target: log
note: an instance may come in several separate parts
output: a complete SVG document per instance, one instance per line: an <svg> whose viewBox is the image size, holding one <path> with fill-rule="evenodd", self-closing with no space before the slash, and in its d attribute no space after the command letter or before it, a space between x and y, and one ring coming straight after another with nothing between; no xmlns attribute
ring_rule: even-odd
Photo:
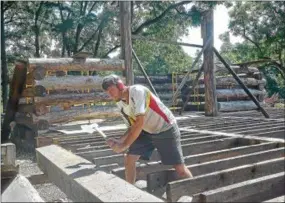
<svg viewBox="0 0 285 203"><path fill-rule="evenodd" d="M35 81L35 85L40 85L44 87L49 90L62 89L69 90L73 90L92 89L102 89L101 85L102 83L102 77L98 76L71 76L59 77L51 76L43 79L44 80L39 80Z"/></svg>
<svg viewBox="0 0 285 203"><path fill-rule="evenodd" d="M239 111L254 110L258 108L255 104L254 102L250 101L233 101L229 102L219 102L219 111L224 112Z"/></svg>
<svg viewBox="0 0 285 203"><path fill-rule="evenodd" d="M21 95L23 97L33 97L37 96L40 97L44 97L47 93L46 88L40 85L38 85L36 86L27 88L26 87L23 91Z"/></svg>
<svg viewBox="0 0 285 203"><path fill-rule="evenodd" d="M105 93L103 92L100 93L91 93L71 94L65 94L57 95L59 94L53 95L47 95L44 97L35 97L34 99L36 104L53 105L57 105L63 103L67 103L71 105L76 104L90 103L99 102L109 102L113 100Z"/></svg>
<svg viewBox="0 0 285 203"><path fill-rule="evenodd" d="M35 74L38 74L39 70L41 71L39 72L54 71L107 71L123 71L124 69L124 61L119 59L104 59L88 58L84 60L79 60L76 58L49 58L45 59L39 58L29 58L29 71L31 71L35 70Z"/></svg>
<svg viewBox="0 0 285 203"><path fill-rule="evenodd" d="M177 89L177 84L173 83L175 84L172 83L171 78L169 79L161 78L157 80L150 80L155 84L154 87L157 92L168 90L172 90L172 91ZM217 89L222 88L229 88L229 87L233 88L240 87L240 86L235 80L233 77L226 76L219 76L221 77L216 77L216 87ZM249 87L254 87L256 88L263 85L263 87L266 83L266 79L258 80L252 77L250 78L245 77L240 79ZM203 85L204 83L204 79L199 79L197 87ZM193 81L192 80L188 80L186 83L186 85L191 86ZM140 82L136 81L135 83L137 84L141 84L145 86L147 86L145 82ZM168 76L163 76L166 77Z"/></svg>
<svg viewBox="0 0 285 203"><path fill-rule="evenodd" d="M32 113L23 113L17 112L15 116L15 122L18 124L23 125L27 127L33 131L36 132L39 130L45 130L49 128L49 124L46 120L40 119L37 117Z"/></svg>
<svg viewBox="0 0 285 203"><path fill-rule="evenodd" d="M39 119L44 120L45 120L50 124L62 122L66 122L76 120L92 119L99 118L103 118L120 116L120 114L118 110L115 106L112 108L110 106L106 107L103 106L99 107L95 107L97 106L89 108L81 109L74 109L63 111L55 112L51 112L41 116L36 117Z"/></svg>
<svg viewBox="0 0 285 203"><path fill-rule="evenodd" d="M18 112L23 113L33 113L38 116L40 115L47 114L45 113L49 112L49 108L44 105L38 104L37 105L31 104L19 104L18 111Z"/></svg>

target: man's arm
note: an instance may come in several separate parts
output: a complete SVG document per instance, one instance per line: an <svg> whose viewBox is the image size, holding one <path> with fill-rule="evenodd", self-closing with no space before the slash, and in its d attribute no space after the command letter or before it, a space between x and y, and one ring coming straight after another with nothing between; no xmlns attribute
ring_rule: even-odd
<svg viewBox="0 0 285 203"><path fill-rule="evenodd" d="M131 126L127 132L128 134L125 136L121 137L120 140L122 139L123 141L120 145L119 143L112 146L112 148L115 152L120 153L124 151L129 148L132 143L137 139L141 132L143 127L144 121L144 115L138 115L136 118L136 120L132 126ZM123 138L124 137L124 140Z"/></svg>

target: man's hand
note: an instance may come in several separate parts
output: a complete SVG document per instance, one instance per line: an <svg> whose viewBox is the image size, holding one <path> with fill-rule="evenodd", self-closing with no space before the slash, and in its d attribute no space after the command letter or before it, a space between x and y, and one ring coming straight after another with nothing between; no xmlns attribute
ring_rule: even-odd
<svg viewBox="0 0 285 203"><path fill-rule="evenodd" d="M117 153L120 153L126 150L128 148L124 146L122 142L122 141L119 140L114 138L111 138L107 140L107 143L110 148L112 148L113 151Z"/></svg>

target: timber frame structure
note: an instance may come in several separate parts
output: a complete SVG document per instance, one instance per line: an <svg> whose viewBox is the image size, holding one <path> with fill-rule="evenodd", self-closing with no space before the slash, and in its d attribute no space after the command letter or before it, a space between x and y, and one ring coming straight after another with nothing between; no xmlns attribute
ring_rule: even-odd
<svg viewBox="0 0 285 203"><path fill-rule="evenodd" d="M151 157L151 162L137 161L137 178L135 186L124 181L125 171L123 153L117 154L110 149L105 140L96 132L90 134L80 131L81 124L89 124L90 120L80 124L58 125L51 130L42 131L48 124L41 119L37 118L37 127L41 129L36 138L36 147L37 163L42 173L33 175L28 178L22 177L16 178L3 194L4 199L11 201L15 200L15 195L11 195L15 185L25 185L17 190L22 192L22 196L29 194L30 201L43 202L32 185L52 182L74 202L214 202L284 202L285 193L284 152L285 148L284 125L284 111L272 108L263 109L252 92L247 89L245 78L241 78L223 59L213 46L213 11L209 11L204 17L203 26L204 33L203 37L204 45L159 41L163 43L170 43L198 47L202 49L189 71L179 79L180 84L173 96L172 102L187 81L187 77L204 52L204 63L197 72L196 77L192 83L192 88L187 96L187 102L195 86L200 83L199 78L204 70L206 108L204 114L191 112L182 116L176 115L181 134L181 145L186 165L195 176L190 179L177 180L177 175L171 166L166 166L161 164L159 153L155 150ZM131 46L131 39L140 40L137 36L130 37L129 11L130 2L120 2L122 40L124 60L109 61L102 59L86 59L86 53L77 54L72 58L66 58L62 60L51 59L46 67L40 59L30 59L26 61L17 61L11 85L10 97L2 130L9 133L10 122L16 118L23 123L34 119L34 117L20 117L19 113L35 112L40 116L47 110L42 104L49 103L60 103L67 112L63 115L59 114L49 114L50 122L62 117L67 118L69 114L75 115L79 113L78 109L70 109L69 102L74 95L69 92L74 89L80 93L71 101L76 103L83 98L87 101L96 99L106 102L107 98L97 92L98 96L90 95L93 86L100 84L100 78L88 74L86 69L94 71L111 70L117 70L125 72L125 78L128 84L133 84L135 80L133 76L131 56L132 53L144 76L137 79L148 84L154 93L158 94L151 80L144 70L135 52ZM225 67L232 75L235 82L242 87L248 97L252 99L266 117L266 120L257 111L235 112L217 114L217 99L219 91L215 88L216 79L213 63L213 54L216 54ZM100 123L100 129L105 132L108 137L118 138L126 131L126 126L120 121L113 120ZM41 97L34 103L41 104L37 108L30 105L18 105L23 94L32 98ZM4 162L14 165L15 155L15 146L11 145L1 152L13 158L5 158ZM66 77L66 67L70 70L80 70L86 71L87 76ZM83 81L79 86L76 82L70 85L59 86L76 80ZM61 84L56 80L52 80L54 75L61 77ZM57 94L62 90L69 91L66 95ZM79 92L83 86L89 91ZM45 89L53 85L57 88ZM185 109L185 102L180 113ZM87 116L91 116L90 112L86 111ZM55 95L48 95L53 91ZM53 75L48 75L49 70ZM157 78L160 83L162 78ZM35 83L35 79L40 82ZM114 113L112 108L110 112Z"/></svg>

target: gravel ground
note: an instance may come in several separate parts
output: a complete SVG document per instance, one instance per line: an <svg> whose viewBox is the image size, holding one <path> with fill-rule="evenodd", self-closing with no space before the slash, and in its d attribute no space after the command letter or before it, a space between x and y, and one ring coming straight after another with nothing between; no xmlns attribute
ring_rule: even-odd
<svg viewBox="0 0 285 203"><path fill-rule="evenodd" d="M32 175L41 174L42 172L37 165L36 160L35 153L29 152L29 153L17 150L17 156L16 163L19 164L19 173L24 176L26 177ZM37 190L44 201L49 202L73 202L67 198L67 197L58 187L51 183L47 183L45 184L40 184L34 185L35 189Z"/></svg>

